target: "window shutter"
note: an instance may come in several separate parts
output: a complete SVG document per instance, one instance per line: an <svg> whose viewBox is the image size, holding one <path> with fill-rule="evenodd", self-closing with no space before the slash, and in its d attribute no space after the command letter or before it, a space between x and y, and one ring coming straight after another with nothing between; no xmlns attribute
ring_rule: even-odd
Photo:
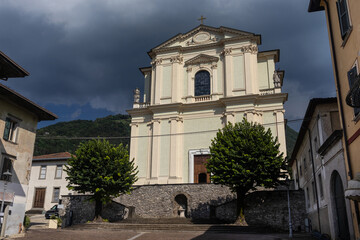
<svg viewBox="0 0 360 240"><path fill-rule="evenodd" d="M9 139L11 124L10 120L7 118L6 120L4 132L3 138L6 140L10 140Z"/></svg>
<svg viewBox="0 0 360 240"><path fill-rule="evenodd" d="M340 29L341 31L341 36L343 40L345 36L350 27L349 17L346 0L340 0L336 2L338 12Z"/></svg>
<svg viewBox="0 0 360 240"><path fill-rule="evenodd" d="M349 87L352 88L353 85L356 79L357 74L357 70L355 65L347 74L348 74ZM360 112L360 108L354 108L354 115L357 116Z"/></svg>

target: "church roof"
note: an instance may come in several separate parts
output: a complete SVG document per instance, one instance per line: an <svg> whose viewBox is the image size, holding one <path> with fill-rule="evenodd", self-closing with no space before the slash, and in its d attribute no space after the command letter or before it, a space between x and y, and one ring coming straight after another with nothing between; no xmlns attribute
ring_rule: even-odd
<svg viewBox="0 0 360 240"><path fill-rule="evenodd" d="M188 38L195 35L200 32L209 32L221 35L229 34L232 37L225 38L225 37L216 42L215 43L216 39L211 39L204 45L219 44L229 41L232 41L238 39L249 39L255 41L259 46L261 43L261 35L248 32L235 29L222 26L218 28L205 25L202 24L184 34L180 33L172 37L164 42L153 48L147 53L150 57L154 56L158 52L165 49L170 50L175 50L185 48L180 46L171 46L178 41L184 41ZM186 48L192 48L190 46Z"/></svg>

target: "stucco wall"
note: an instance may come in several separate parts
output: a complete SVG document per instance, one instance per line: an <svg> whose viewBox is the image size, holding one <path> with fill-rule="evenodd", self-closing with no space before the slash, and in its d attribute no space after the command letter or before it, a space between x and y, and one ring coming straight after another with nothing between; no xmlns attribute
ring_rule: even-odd
<svg viewBox="0 0 360 240"><path fill-rule="evenodd" d="M10 204L7 209L12 212L7 216L7 224L5 229L5 235L11 235L19 233L21 231L24 218L26 201L26 197L28 190L28 184L30 176L30 170L35 138L35 133L38 120L36 116L24 108L6 101L0 95L0 166L2 168L4 156L12 160L12 174L11 181L7 186L6 193L14 193L14 198L12 203L8 202L5 204ZM5 123L6 118L10 116L18 120L17 122L18 126L16 130L16 135L15 142L7 141L3 139ZM3 192L4 186L4 181L0 181L0 192Z"/></svg>

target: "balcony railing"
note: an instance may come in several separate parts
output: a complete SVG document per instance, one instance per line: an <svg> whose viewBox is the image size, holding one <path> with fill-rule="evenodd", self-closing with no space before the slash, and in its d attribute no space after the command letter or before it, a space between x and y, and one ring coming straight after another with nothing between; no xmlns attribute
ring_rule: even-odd
<svg viewBox="0 0 360 240"><path fill-rule="evenodd" d="M260 95L265 95L274 94L275 93L275 89L262 89L264 90L260 90Z"/></svg>
<svg viewBox="0 0 360 240"><path fill-rule="evenodd" d="M202 96L195 96L195 102L208 101L212 100L211 99L211 95L204 95Z"/></svg>

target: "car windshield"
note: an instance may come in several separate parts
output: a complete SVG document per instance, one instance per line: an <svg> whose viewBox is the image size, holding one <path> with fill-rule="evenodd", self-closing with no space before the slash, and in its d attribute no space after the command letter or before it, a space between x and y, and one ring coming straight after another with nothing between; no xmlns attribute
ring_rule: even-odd
<svg viewBox="0 0 360 240"><path fill-rule="evenodd" d="M56 210L57 209L57 205L55 205L49 210Z"/></svg>

